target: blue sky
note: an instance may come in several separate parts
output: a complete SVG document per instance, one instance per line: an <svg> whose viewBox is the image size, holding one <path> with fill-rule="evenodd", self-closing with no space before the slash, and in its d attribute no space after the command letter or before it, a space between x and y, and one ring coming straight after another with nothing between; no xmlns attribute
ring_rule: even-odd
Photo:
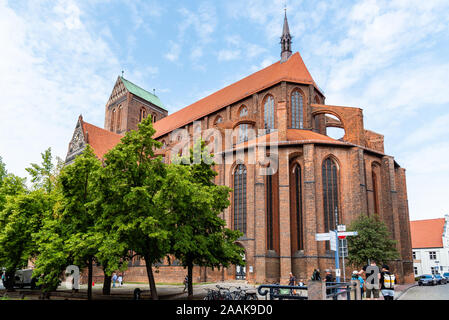
<svg viewBox="0 0 449 320"><path fill-rule="evenodd" d="M449 194L449 7L448 0L346 1L270 1L266 0L188 1L99 0L13 1L0 0L0 94L0 154L9 171L26 177L25 168L32 162L40 162L40 152L51 146L54 154L64 158L79 114L87 121L103 127L104 107L117 77L124 69L126 78L150 91L154 89L171 113L237 80L279 60L284 3L287 3L290 28L293 37L293 50L300 52L312 76L325 93L329 104L364 108L365 128L385 135L385 150L407 169L407 184L411 220L440 217L449 212L446 199Z"/></svg>

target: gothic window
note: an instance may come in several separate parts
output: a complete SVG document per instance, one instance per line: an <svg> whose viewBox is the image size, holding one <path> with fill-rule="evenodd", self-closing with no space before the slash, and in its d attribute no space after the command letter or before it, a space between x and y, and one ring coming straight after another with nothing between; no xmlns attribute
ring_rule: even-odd
<svg viewBox="0 0 449 320"><path fill-rule="evenodd" d="M153 114L152 117L152 121L153 123L156 122L156 114Z"/></svg>
<svg viewBox="0 0 449 320"><path fill-rule="evenodd" d="M139 122L142 122L143 118L144 120L146 116L146 112L145 108L142 107L140 110L139 118Z"/></svg>
<svg viewBox="0 0 449 320"><path fill-rule="evenodd" d="M246 123L239 125L238 142L239 143L243 142L248 141L248 124Z"/></svg>
<svg viewBox="0 0 449 320"><path fill-rule="evenodd" d="M221 116L217 116L214 122L214 124L218 124L223 122L223 118Z"/></svg>
<svg viewBox="0 0 449 320"><path fill-rule="evenodd" d="M294 90L291 96L291 128L296 129L303 129L303 96L298 90Z"/></svg>
<svg viewBox="0 0 449 320"><path fill-rule="evenodd" d="M323 162L322 169L323 200L324 216L324 232L328 232L331 230L335 230L338 223L339 218L338 183L338 170L335 161L330 158L328 158ZM330 242L326 241L326 249L329 249L329 243ZM334 218L337 214L337 219Z"/></svg>
<svg viewBox="0 0 449 320"><path fill-rule="evenodd" d="M240 110L239 116L242 117L244 117L248 115L248 111L246 106L242 106Z"/></svg>
<svg viewBox="0 0 449 320"><path fill-rule="evenodd" d="M247 172L245 165L239 164L236 168L234 172L234 219L234 230L239 230L246 236L246 204L246 198L247 192L246 190Z"/></svg>
<svg viewBox="0 0 449 320"><path fill-rule="evenodd" d="M295 239L293 239L295 242L293 247L297 250L304 250L303 241L303 225L302 202L302 183L301 168L299 164L295 164L293 168L292 176L292 180L293 202L292 210L293 215L292 220L296 223L292 226L294 229Z"/></svg>
<svg viewBox="0 0 449 320"><path fill-rule="evenodd" d="M265 128L267 133L271 132L274 128L274 99L272 96L268 96L265 101L264 106L264 130Z"/></svg>
<svg viewBox="0 0 449 320"><path fill-rule="evenodd" d="M122 107L120 106L118 111L117 118L116 128L115 132L118 132L121 128L122 111Z"/></svg>
<svg viewBox="0 0 449 320"><path fill-rule="evenodd" d="M373 166L372 177L373 188L374 204L374 213L379 213L379 204L378 191L378 187L377 176L375 172L374 173L374 168Z"/></svg>
<svg viewBox="0 0 449 320"><path fill-rule="evenodd" d="M267 223L267 249L270 250L274 250L274 234L273 236L274 227L273 196L272 197L273 189L273 182L272 175L267 175L266 178L266 189Z"/></svg>
<svg viewBox="0 0 449 320"><path fill-rule="evenodd" d="M110 131L114 132L115 121L116 117L116 109L113 109L112 111L110 125Z"/></svg>

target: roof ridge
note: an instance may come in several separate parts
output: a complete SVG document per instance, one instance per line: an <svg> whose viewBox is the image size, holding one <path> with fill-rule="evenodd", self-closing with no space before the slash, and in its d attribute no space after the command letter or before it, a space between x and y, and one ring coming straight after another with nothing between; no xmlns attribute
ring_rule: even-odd
<svg viewBox="0 0 449 320"><path fill-rule="evenodd" d="M127 82L128 82L133 85L156 97L159 97L156 94L152 93L149 91L138 85L131 81L127 79L122 76L119 76L121 79Z"/></svg>

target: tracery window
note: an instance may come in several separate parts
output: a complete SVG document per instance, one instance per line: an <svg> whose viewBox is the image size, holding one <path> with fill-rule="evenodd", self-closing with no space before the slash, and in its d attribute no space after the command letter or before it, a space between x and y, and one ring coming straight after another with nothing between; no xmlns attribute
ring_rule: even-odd
<svg viewBox="0 0 449 320"><path fill-rule="evenodd" d="M274 99L272 96L268 96L265 101L264 108L264 129L265 127L267 133L271 132L274 128Z"/></svg>
<svg viewBox="0 0 449 320"><path fill-rule="evenodd" d="M334 160L330 158L328 158L323 162L322 169L323 200L324 214L324 232L328 232L331 230L335 230L338 223L339 217L339 212L338 175L338 171L337 166ZM329 241L326 241L326 249L329 249Z"/></svg>
<svg viewBox="0 0 449 320"><path fill-rule="evenodd" d="M248 141L248 124L246 123L244 123L239 125L238 138L238 143L239 143L243 142Z"/></svg>
<svg viewBox="0 0 449 320"><path fill-rule="evenodd" d="M240 110L239 116L242 117L244 117L248 115L248 110L246 106L242 106Z"/></svg>
<svg viewBox="0 0 449 320"><path fill-rule="evenodd" d="M247 179L247 171L245 165L239 164L236 168L234 172L234 207L233 205L234 213L234 230L239 230L246 236L246 227L247 205L247 201L246 197L247 193L246 189Z"/></svg>
<svg viewBox="0 0 449 320"><path fill-rule="evenodd" d="M291 96L291 128L296 129L303 129L303 96L298 90L294 90Z"/></svg>

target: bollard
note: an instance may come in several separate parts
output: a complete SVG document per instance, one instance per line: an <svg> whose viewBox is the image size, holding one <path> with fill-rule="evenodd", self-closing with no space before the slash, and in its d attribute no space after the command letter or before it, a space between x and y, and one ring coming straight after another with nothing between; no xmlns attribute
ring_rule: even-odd
<svg viewBox="0 0 449 320"><path fill-rule="evenodd" d="M351 283L354 287L354 295L355 295L354 299L357 300L361 300L361 294L360 281L358 280L351 280Z"/></svg>
<svg viewBox="0 0 449 320"><path fill-rule="evenodd" d="M308 300L326 300L326 289L325 282L321 281L309 281L307 288L308 296Z"/></svg>

